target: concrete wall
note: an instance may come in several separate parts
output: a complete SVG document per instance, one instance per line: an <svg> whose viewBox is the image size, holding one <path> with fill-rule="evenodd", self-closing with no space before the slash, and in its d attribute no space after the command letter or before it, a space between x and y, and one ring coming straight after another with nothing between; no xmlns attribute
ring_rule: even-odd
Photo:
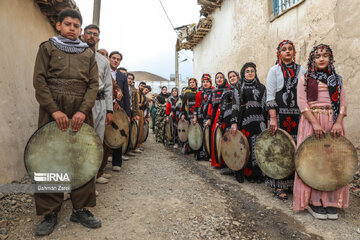
<svg viewBox="0 0 360 240"><path fill-rule="evenodd" d="M239 71L245 62L252 61L256 63L260 80L264 83L269 69L275 63L276 55L276 48L279 42L285 39L291 39L295 44L297 53L296 61L305 67L309 53L313 46L320 43L325 43L331 46L334 53L337 72L343 76L345 88L347 92L348 110L348 116L345 120L347 135L356 147L360 148L360 127L358 127L360 116L360 34L360 28L358 24L360 20L360 5L358 0L307 0L270 22L271 1L255 1L237 0L226 0L212 15L214 19L212 29L194 49L194 76L199 79L204 72L208 72L213 75L220 70L226 74L231 69Z"/></svg>
<svg viewBox="0 0 360 240"><path fill-rule="evenodd" d="M37 128L38 105L34 96L34 90L32 84L32 80L34 63L39 44L54 35L54 30L33 0L0 0L0 27L1 31L0 52L0 124L0 184L9 182L13 180L21 178L25 172L23 157L24 148L28 139Z"/></svg>

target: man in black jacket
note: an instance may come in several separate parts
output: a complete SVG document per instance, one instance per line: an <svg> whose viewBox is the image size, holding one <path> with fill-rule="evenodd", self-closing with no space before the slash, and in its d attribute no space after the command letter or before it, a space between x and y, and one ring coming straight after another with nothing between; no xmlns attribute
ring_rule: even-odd
<svg viewBox="0 0 360 240"><path fill-rule="evenodd" d="M117 104L122 108L124 109L128 116L128 117L130 121L130 116L129 89L127 79L125 75L119 71L117 71L117 67L119 66L122 59L122 55L119 51L114 51L110 53L109 58L111 70L111 74L113 78L116 82L117 84L120 88L123 94L123 96L122 100L115 103L114 110L115 112L117 107L116 106ZM121 147L117 149L113 149L112 158L112 170L117 172L121 170L122 162L122 147Z"/></svg>

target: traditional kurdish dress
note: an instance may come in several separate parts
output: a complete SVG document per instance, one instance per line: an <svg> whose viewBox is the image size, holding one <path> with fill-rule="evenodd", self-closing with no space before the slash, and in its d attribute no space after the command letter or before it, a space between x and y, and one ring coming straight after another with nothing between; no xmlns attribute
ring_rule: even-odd
<svg viewBox="0 0 360 240"><path fill-rule="evenodd" d="M164 129L166 118L166 102L169 95L160 93L155 100L156 113L155 122L155 132L156 142L160 142L163 143L164 141Z"/></svg>
<svg viewBox="0 0 360 240"><path fill-rule="evenodd" d="M197 116L198 122L203 128L205 121L205 115L207 114L207 110L208 104L206 104L211 95L213 88L213 87L206 89L203 87L202 86L196 94L195 101L195 115Z"/></svg>
<svg viewBox="0 0 360 240"><path fill-rule="evenodd" d="M250 149L250 154L248 163L244 170L244 174L247 178L260 179L264 178L262 172L257 163L255 156L255 143L260 133L266 129L266 121L267 117L266 106L266 89L264 85L260 83L256 77L253 81L249 81L245 79L240 83L237 86L234 91L233 98L232 115L231 124L235 123L238 125L238 129L247 137Z"/></svg>
<svg viewBox="0 0 360 240"><path fill-rule="evenodd" d="M300 117L300 112L297 105L296 90L298 82L298 78L305 74L305 69L301 66L293 62L289 64L282 63L271 68L268 74L267 81L267 105L268 109L275 109L277 114L278 127L288 132L296 143L297 137L298 125ZM266 184L272 187L284 189L291 189L293 186L293 176L288 176L290 177L280 180L276 180L269 178L267 179Z"/></svg>
<svg viewBox="0 0 360 240"><path fill-rule="evenodd" d="M220 113L218 121L218 123L222 125L224 124L224 133L231 129L232 108L233 100L233 94L235 87L232 85L230 85L229 89L227 89L223 92L221 100L220 109Z"/></svg>
<svg viewBox="0 0 360 240"><path fill-rule="evenodd" d="M177 136L177 124L179 119L178 118L180 109L179 104L177 104L179 97L170 96L167 103L166 110L166 115L169 116L171 112L172 114L173 112L173 118L172 116L174 129L174 135L175 135L172 141L175 143L179 142L178 141Z"/></svg>
<svg viewBox="0 0 360 240"><path fill-rule="evenodd" d="M217 87L217 88L212 91L211 97L208 103L208 113L206 119L211 119L211 140L212 138L211 145L212 152L211 155L211 166L217 167L219 168L223 166L224 162L221 158L221 163L217 163L215 159L214 148L214 143L213 139L217 122L220 114L221 101L222 95L224 91L230 88L226 81L225 81L223 85ZM222 126L222 130L226 129L225 128L225 123L223 123Z"/></svg>
<svg viewBox="0 0 360 240"><path fill-rule="evenodd" d="M322 127L326 132L330 131L339 113L346 115L346 97L344 89L342 85L342 79L340 75L334 74L321 78L323 79L316 78L318 83L317 98L309 100L308 91L306 91L304 84L304 77L301 78L298 85L297 94L298 105L302 113L306 111L311 111ZM316 206L343 208L347 208L349 204L349 185L345 186L337 190L329 192L318 191L306 185L295 172L295 178L293 196L293 209L296 211L306 209L309 204ZM302 114L300 121L297 142L298 147L304 139L313 133L312 125ZM307 88L311 87L309 83Z"/></svg>

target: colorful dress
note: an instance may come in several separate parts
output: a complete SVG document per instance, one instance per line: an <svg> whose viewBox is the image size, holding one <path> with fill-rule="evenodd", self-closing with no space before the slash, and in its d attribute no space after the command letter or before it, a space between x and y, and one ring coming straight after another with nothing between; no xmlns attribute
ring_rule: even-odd
<svg viewBox="0 0 360 240"><path fill-rule="evenodd" d="M213 140L216 127L220 113L221 101L222 95L225 90L229 89L229 85L226 83L222 84L224 85L218 87L212 91L211 97L207 105L208 111L208 113L206 119L211 119L211 140L212 138L211 145L211 150L212 148L211 157L211 166L217 167L218 168L222 167L224 164L224 162L222 158L219 163L217 163L215 159L214 146L214 142ZM223 132L225 128L225 124L223 122L222 127Z"/></svg>
<svg viewBox="0 0 360 240"><path fill-rule="evenodd" d="M293 209L296 211L306 209L309 204L316 206L343 208L347 208L349 204L349 187L348 185L337 190L329 192L318 191L306 185L295 172L295 178L293 196ZM307 101L307 93L304 84L304 77L302 77L299 82L297 92L298 105L302 113L306 111L311 111L322 127L328 133L332 128L334 120L334 113L329 93L328 85L322 82L318 82L318 95L316 101ZM304 139L313 133L312 125L302 114L299 124L299 128L297 142L298 147ZM340 94L339 91L332 96L332 100L340 100L340 113L347 115L346 114L346 96L343 86ZM341 76L337 75L337 76L341 83ZM323 107L323 109L319 109L318 107Z"/></svg>
<svg viewBox="0 0 360 240"><path fill-rule="evenodd" d="M300 117L300 111L297 104L297 96L296 98L297 90L298 78L305 74L305 69L301 66L293 62L289 64L280 63L280 65L276 65L271 68L268 74L267 81L267 109L275 109L277 114L278 127L286 131L291 135L295 142L297 141L297 137L298 125ZM269 178L267 179L266 184L272 187L284 189L292 189L294 180L294 176L293 175L281 180L276 180Z"/></svg>
<svg viewBox="0 0 360 240"><path fill-rule="evenodd" d="M244 170L244 175L249 178L258 179L264 178L262 172L257 163L255 155L255 143L260 133L266 129L266 121L267 117L266 106L266 89L264 85L260 83L258 79L256 78L251 81L245 80L235 88L233 95L232 117L231 122L232 124L236 123L238 125L238 129L247 137L250 150L250 154L248 163Z"/></svg>

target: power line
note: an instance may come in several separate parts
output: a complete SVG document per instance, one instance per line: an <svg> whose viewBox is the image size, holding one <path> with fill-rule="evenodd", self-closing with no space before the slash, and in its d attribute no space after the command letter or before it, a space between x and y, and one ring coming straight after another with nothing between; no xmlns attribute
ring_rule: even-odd
<svg viewBox="0 0 360 240"><path fill-rule="evenodd" d="M159 1L166 16L172 27L176 34L175 28L166 11L164 7L162 2L160 1L162 0L159 0Z"/></svg>

